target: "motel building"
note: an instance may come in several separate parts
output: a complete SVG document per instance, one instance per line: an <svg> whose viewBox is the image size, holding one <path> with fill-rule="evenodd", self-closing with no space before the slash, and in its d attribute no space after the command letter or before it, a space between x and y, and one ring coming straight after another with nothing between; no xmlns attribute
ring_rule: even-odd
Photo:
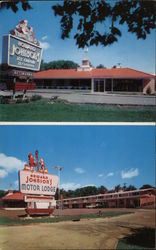
<svg viewBox="0 0 156 250"><path fill-rule="evenodd" d="M57 201L57 208L60 204L62 209L67 209L67 208L71 209L78 208L155 208L155 199L156 191L153 187L148 189L144 189L129 191L122 191L111 193L101 194L89 196L72 198L62 199ZM22 208L26 207L26 204L24 200L24 196L23 194L19 192L15 192L15 194L11 189L2 199L3 208Z"/></svg>
<svg viewBox="0 0 156 250"><path fill-rule="evenodd" d="M121 92L149 94L155 94L155 76L150 74L149 74L129 68L121 68L119 64L116 68L93 68L88 58L88 54L84 54L86 55L82 61L82 65L76 69L51 69L43 71L40 71L34 74L34 80L36 84L36 89L58 89L75 90L79 90L91 93L114 93Z"/></svg>

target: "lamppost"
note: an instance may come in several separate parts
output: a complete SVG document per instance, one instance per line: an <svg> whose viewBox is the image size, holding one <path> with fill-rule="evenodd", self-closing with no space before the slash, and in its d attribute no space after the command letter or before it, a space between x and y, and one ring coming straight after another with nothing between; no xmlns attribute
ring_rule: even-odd
<svg viewBox="0 0 156 250"><path fill-rule="evenodd" d="M53 168L58 170L58 178L59 176L58 184L58 202L59 200L58 205L58 216L60 216L61 203L60 190L60 185L61 181L60 183L61 170L64 168L61 166L54 166Z"/></svg>

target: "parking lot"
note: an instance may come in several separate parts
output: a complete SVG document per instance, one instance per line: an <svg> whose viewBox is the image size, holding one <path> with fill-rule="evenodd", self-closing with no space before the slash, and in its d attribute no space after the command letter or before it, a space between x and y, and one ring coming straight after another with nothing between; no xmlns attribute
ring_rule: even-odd
<svg viewBox="0 0 156 250"><path fill-rule="evenodd" d="M40 95L44 98L48 98L49 99L56 96L61 99L65 100L71 103L80 103L84 104L86 103L103 104L123 105L150 106L155 106L156 104L156 96L149 95L145 95L139 94L141 95L130 94L122 93L124 94L118 93L90 93L90 91L86 90L64 90L40 89L36 89L32 91L27 91L27 96L31 97L33 95ZM0 91L0 95L7 96L12 95L12 91ZM22 94L22 92L16 92L16 96Z"/></svg>
<svg viewBox="0 0 156 250"><path fill-rule="evenodd" d="M121 94L117 93L109 94L105 93L90 93L89 91L71 90L57 90L41 89L37 89L33 91L28 91L27 96L31 96L34 94L38 94L45 98L50 98L56 96L57 96L61 99L67 100L68 101L72 103L86 103L105 104L109 104L128 105L151 106L156 106L156 96L144 95L124 94L126 93Z"/></svg>

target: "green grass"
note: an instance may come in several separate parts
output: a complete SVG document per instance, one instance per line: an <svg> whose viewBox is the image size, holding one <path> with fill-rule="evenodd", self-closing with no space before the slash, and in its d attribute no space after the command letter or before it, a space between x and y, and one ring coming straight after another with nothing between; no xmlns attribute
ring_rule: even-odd
<svg viewBox="0 0 156 250"><path fill-rule="evenodd" d="M119 240L118 244L116 249L119 250L125 249L129 250L129 249L133 250L138 249L138 250L143 249L155 249L155 229L151 228L143 227L145 228L131 229L131 234L127 236L126 235L123 239Z"/></svg>
<svg viewBox="0 0 156 250"><path fill-rule="evenodd" d="M131 107L99 105L87 104L66 104L57 102L53 104L49 104L47 100L42 99L42 100L37 101L29 103L11 104L0 104L0 121L10 121L14 122L15 121L28 122L32 121L33 122L40 122L38 121L47 122L135 122L152 122L156 121L156 111L154 107Z"/></svg>
<svg viewBox="0 0 156 250"><path fill-rule="evenodd" d="M117 246L117 250L141 250L146 249L147 250L147 248L141 247L136 245L128 244L124 242L121 240L120 240Z"/></svg>
<svg viewBox="0 0 156 250"><path fill-rule="evenodd" d="M96 214L76 215L74 216L62 216L54 218L46 217L39 218L33 217L33 219L25 220L18 218L10 218L2 216L0 216L0 225L20 225L20 224L24 225L38 223L50 223L62 221L68 221L72 220L87 219L102 218L118 216L131 213L132 212L120 212L112 211L110 212L106 212L99 214L98 213Z"/></svg>

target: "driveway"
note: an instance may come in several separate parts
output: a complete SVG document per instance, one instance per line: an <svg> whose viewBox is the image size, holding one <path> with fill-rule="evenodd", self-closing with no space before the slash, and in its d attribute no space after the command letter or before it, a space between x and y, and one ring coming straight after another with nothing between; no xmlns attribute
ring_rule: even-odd
<svg viewBox="0 0 156 250"><path fill-rule="evenodd" d="M146 227L155 228L155 210L138 210L134 213L110 218L84 219L77 222L70 221L64 222L55 223L51 223L33 224L25 226L21 225L15 226L0 226L0 249L6 250L10 250L14 249L18 250L39 249L37 250L66 249L116 249L117 244L119 239L127 235L131 234L131 228L141 228Z"/></svg>
<svg viewBox="0 0 156 250"><path fill-rule="evenodd" d="M129 105L149 106L155 106L156 104L156 96L133 95L122 94L111 94L91 93L82 91L60 90L56 90L38 89L40 90L28 91L27 95L30 96L37 94L42 95L42 97L46 98L50 98L56 96L69 102L74 103L81 103L110 104Z"/></svg>
<svg viewBox="0 0 156 250"><path fill-rule="evenodd" d="M122 94L92 93L88 92L90 91L68 90L61 90L41 89L37 89L32 91L27 91L27 96L31 97L33 95L40 95L44 98L48 98L49 99L57 96L60 99L65 100L71 103L76 103L81 104L79 103L86 104L96 104L123 105L127 105L132 106L130 105L147 106L155 106L156 104L156 96L134 95ZM12 95L12 91L0 91L0 96L8 96ZM16 92L16 95L20 95L23 93L21 92Z"/></svg>

